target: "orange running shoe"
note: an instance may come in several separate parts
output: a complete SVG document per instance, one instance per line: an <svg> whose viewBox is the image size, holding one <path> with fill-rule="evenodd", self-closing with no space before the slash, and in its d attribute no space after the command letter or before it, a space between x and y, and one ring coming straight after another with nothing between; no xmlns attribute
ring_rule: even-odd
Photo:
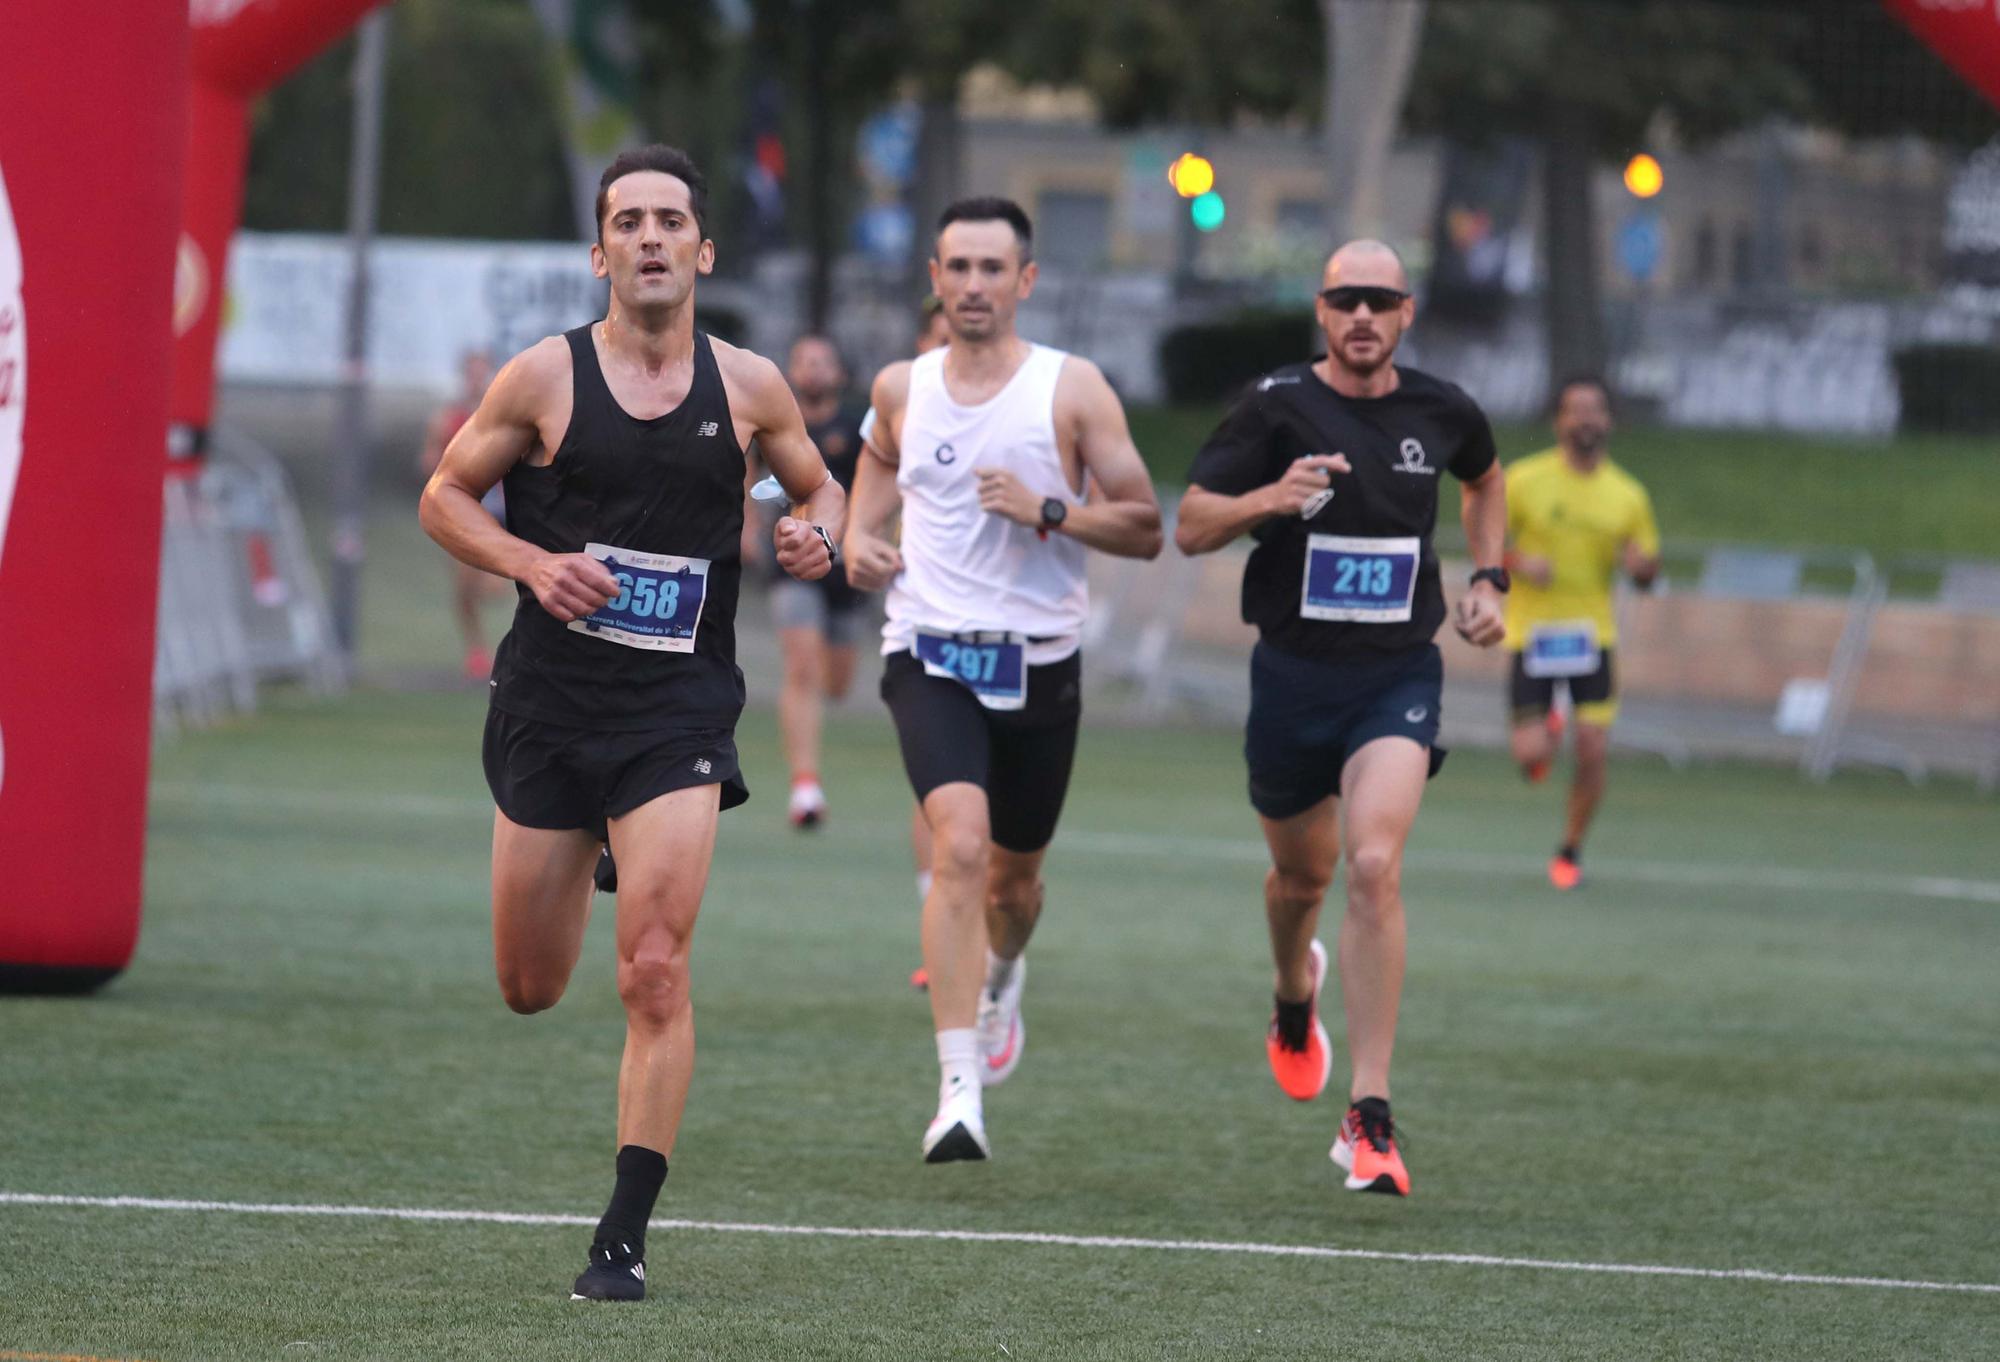
<svg viewBox="0 0 2000 1362"><path fill-rule="evenodd" d="M1312 1101L1323 1091L1329 1079L1332 1059L1329 1037L1319 1017L1317 1002L1328 965L1328 958L1323 944L1315 938L1310 945L1313 979L1310 1022L1303 1049L1290 1047L1281 1036L1275 1007L1267 1033L1267 1054L1274 1078L1287 1095L1297 1101Z"/></svg>
<svg viewBox="0 0 2000 1362"><path fill-rule="evenodd" d="M1548 876L1552 886L1561 891L1575 890L1580 884L1582 877L1579 861L1575 853L1565 849L1553 856L1548 863Z"/></svg>
<svg viewBox="0 0 2000 1362"><path fill-rule="evenodd" d="M1338 1137L1330 1152L1330 1158L1347 1173L1344 1184L1348 1190L1407 1196L1410 1191L1410 1179L1396 1145L1394 1126L1386 1099L1363 1098L1351 1104L1342 1121Z"/></svg>

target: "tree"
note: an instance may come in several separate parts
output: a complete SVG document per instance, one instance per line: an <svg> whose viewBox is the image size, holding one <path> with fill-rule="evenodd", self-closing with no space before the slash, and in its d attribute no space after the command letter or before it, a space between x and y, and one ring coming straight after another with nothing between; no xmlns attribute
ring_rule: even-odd
<svg viewBox="0 0 2000 1362"><path fill-rule="evenodd" d="M1327 159L1328 185L1327 227L1330 240L1338 242L1360 235L1381 235L1385 224L1384 184L1388 157L1398 132L1418 53L1426 0L1321 0L1326 99L1322 133Z"/></svg>
<svg viewBox="0 0 2000 1362"><path fill-rule="evenodd" d="M1477 145L1508 134L1534 136L1543 147L1543 237L1551 375L1600 370L1604 359L1592 174L1607 156L1622 157L1641 148L1648 125L1664 113L1694 143L1780 115L1809 112L1812 90L1796 61L1812 22L1794 6L1723 4L1700 0L1488 0L1434 5L1410 107L1412 124Z"/></svg>
<svg viewBox="0 0 2000 1362"><path fill-rule="evenodd" d="M403 0L393 8L386 108L381 221L384 231L405 235L548 240L572 235L549 74L541 36L523 0ZM328 50L261 101L255 113L243 221L250 229L339 231L344 228L354 52L352 38Z"/></svg>

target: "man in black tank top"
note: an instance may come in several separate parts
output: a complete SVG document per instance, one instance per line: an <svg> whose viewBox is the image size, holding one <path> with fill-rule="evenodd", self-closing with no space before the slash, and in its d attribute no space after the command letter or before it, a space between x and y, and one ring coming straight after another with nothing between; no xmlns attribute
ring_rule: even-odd
<svg viewBox="0 0 2000 1362"><path fill-rule="evenodd" d="M704 237L705 181L684 153L656 145L619 155L601 178L592 271L611 283L605 320L540 342L510 361L446 451L421 500L422 526L457 559L518 583L516 619L496 654L483 759L494 799L493 902L498 976L506 1004L522 1014L550 1008L561 996L581 949L599 853L607 839L618 860L617 977L628 1025L620 1082L615 1189L572 1298L634 1300L644 1297L644 1235L680 1122L694 1056L687 953L712 855L719 812L746 799L732 734L745 697L734 649L746 445L754 438L795 505L773 532L778 565L802 581L825 576L844 515L844 493L824 467L777 366L694 329L694 283L713 267L714 245ZM504 528L479 503L504 478L509 516Z"/></svg>
<svg viewBox="0 0 2000 1362"><path fill-rule="evenodd" d="M1258 628L1245 747L1250 793L1272 856L1263 896L1278 981L1266 1055L1281 1090L1298 1101L1318 1097L1331 1073L1330 1043L1316 1009L1329 958L1315 934L1321 903L1346 846L1347 900L1338 961L1352 1065L1350 1101L1332 1152L1350 1190L1408 1195L1410 1182L1394 1137L1388 1082L1404 966L1405 926L1400 888L1400 860L1429 775L1437 771L1442 662L1432 639L1447 614L1432 537L1443 470L1462 484L1463 523L1475 570L1457 604L1455 627L1473 644L1492 647L1503 635L1505 492L1488 420L1461 389L1391 360L1414 309L1401 262L1386 245L1362 240L1344 246L1327 261L1316 311L1329 351L1319 360L1278 369L1255 384L1199 452L1180 509L1175 541L1187 554L1210 552L1247 533L1256 542L1242 578L1242 615Z"/></svg>

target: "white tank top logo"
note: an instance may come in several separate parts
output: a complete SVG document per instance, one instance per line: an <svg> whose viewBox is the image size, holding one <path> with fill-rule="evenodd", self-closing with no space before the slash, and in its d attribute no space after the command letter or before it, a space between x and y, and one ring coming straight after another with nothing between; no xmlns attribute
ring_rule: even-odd
<svg viewBox="0 0 2000 1362"><path fill-rule="evenodd" d="M908 651L919 628L950 634L999 631L1028 637L1027 662L1042 666L1075 652L1089 610L1084 544L1061 534L1047 536L979 507L977 469L1010 471L1034 496L1078 505L1083 500L1065 476L1053 418L1054 394L1066 353L1037 345L998 394L975 407L953 401L944 383L945 348L913 360L897 480L903 503L901 551L905 565L889 588L883 652Z"/></svg>

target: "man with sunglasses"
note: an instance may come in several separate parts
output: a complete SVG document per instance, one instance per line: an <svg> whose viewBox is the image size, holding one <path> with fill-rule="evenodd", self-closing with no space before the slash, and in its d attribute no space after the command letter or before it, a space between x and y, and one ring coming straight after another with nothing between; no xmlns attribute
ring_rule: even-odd
<svg viewBox="0 0 2000 1362"><path fill-rule="evenodd" d="M1389 1110L1389 1069L1403 976L1406 932L1400 889L1401 856L1426 784L1445 758L1438 741L1442 664L1432 637L1447 613L1433 541L1441 468L1460 480L1467 538L1475 568L1453 616L1459 634L1483 648L1503 638L1505 492L1490 427L1477 405L1458 387L1392 361L1414 310L1403 265L1389 246L1366 240L1345 244L1328 259L1315 311L1328 351L1316 361L1288 366L1259 379L1202 447L1180 506L1175 542L1189 555L1214 551L1247 533L1256 542L1243 579L1241 615L1261 633L1253 656L1246 742L1250 794L1272 856L1264 900L1276 968L1275 1005L1266 1052L1281 1090L1301 1102L1319 1096L1331 1074L1331 1046L1316 1009L1328 955L1316 935L1320 906L1345 846L1348 899L1339 937L1339 964L1352 1070L1349 1104L1331 1153L1350 1190L1407 1195L1410 1186Z"/></svg>

